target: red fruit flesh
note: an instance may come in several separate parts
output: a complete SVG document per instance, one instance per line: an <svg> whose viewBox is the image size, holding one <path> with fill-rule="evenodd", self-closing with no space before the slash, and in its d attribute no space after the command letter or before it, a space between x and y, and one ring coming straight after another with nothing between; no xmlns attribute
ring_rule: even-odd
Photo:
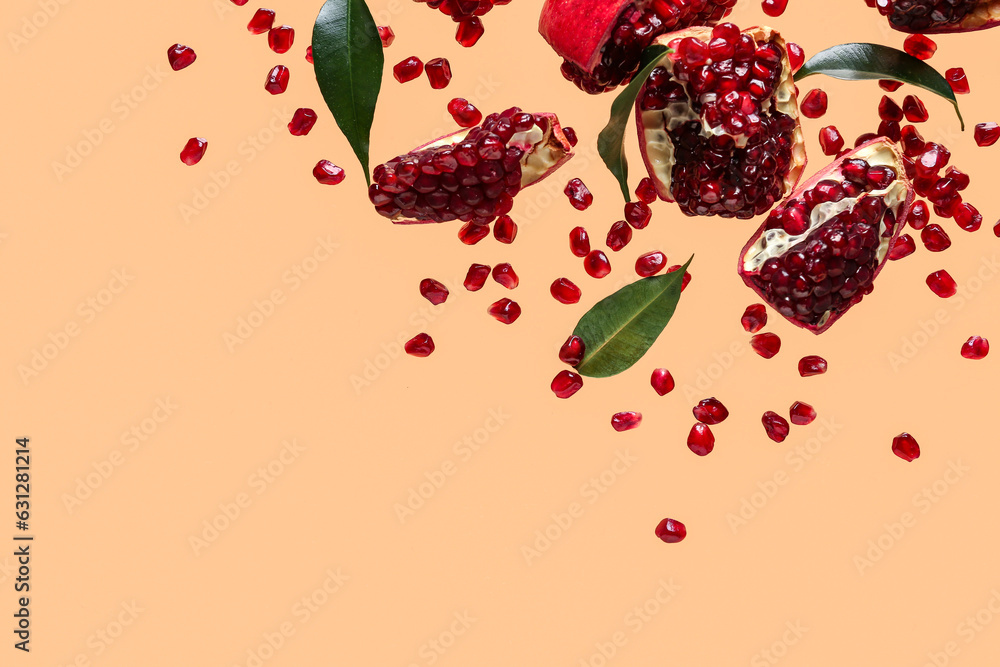
<svg viewBox="0 0 1000 667"><path fill-rule="evenodd" d="M807 425L814 421L817 416L815 409L811 406L802 402L796 401L790 408L790 420L792 424L799 425Z"/></svg>
<svg viewBox="0 0 1000 667"><path fill-rule="evenodd" d="M656 536L666 543L676 543L682 541L686 536L687 532L684 524L673 519L665 518L659 523L655 529Z"/></svg>
<svg viewBox="0 0 1000 667"><path fill-rule="evenodd" d="M838 130L835 126L828 126L821 129L819 135L819 140L822 150L825 155L832 156L837 155L844 147L844 139Z"/></svg>
<svg viewBox="0 0 1000 667"><path fill-rule="evenodd" d="M798 371L801 377L809 377L826 373L828 369L828 362L822 357L815 355L811 355L801 358L798 364Z"/></svg>
<svg viewBox="0 0 1000 667"><path fill-rule="evenodd" d="M180 158L183 163L189 166L195 165L204 157L208 144L207 139L196 137L188 140L180 153Z"/></svg>
<svg viewBox="0 0 1000 667"><path fill-rule="evenodd" d="M747 307L741 319L741 323L745 331L749 333L757 333L767 324L767 313L764 304L753 304Z"/></svg>
<svg viewBox="0 0 1000 667"><path fill-rule="evenodd" d="M580 288L567 278L559 278L552 283L550 287L550 294L559 302L565 304L575 304L580 301L582 294Z"/></svg>
<svg viewBox="0 0 1000 667"><path fill-rule="evenodd" d="M772 212L742 250L738 268L743 281L789 321L814 333L822 333L873 289L875 279L885 264L890 246L901 231L914 195L896 145L885 139L876 139L843 156L804 184Z"/></svg>
<svg viewBox="0 0 1000 667"><path fill-rule="evenodd" d="M290 74L288 68L282 65L278 65L271 69L265 81L265 88L271 95L283 94L286 90L289 82Z"/></svg>
<svg viewBox="0 0 1000 667"><path fill-rule="evenodd" d="M820 89L812 89L806 95L800 103L800 110L803 116L811 119L815 119L825 115L828 108L828 97L826 92Z"/></svg>
<svg viewBox="0 0 1000 667"><path fill-rule="evenodd" d="M682 279L681 291L684 291L691 280L691 273L686 270ZM667 268L667 273L671 273L675 271L680 270L681 265L673 265Z"/></svg>
<svg viewBox="0 0 1000 667"><path fill-rule="evenodd" d="M431 278L427 278L420 281L419 290L421 295L434 305L438 305L445 302L449 296L449 292L446 286L440 282Z"/></svg>
<svg viewBox="0 0 1000 667"><path fill-rule="evenodd" d="M793 72L797 72L805 62L805 52L801 46L793 42L787 42L787 49L790 65Z"/></svg>
<svg viewBox="0 0 1000 667"><path fill-rule="evenodd" d="M914 123L925 122L929 119L929 115L923 102L917 97L913 95L907 95L904 99L902 110L907 121Z"/></svg>
<svg viewBox="0 0 1000 667"><path fill-rule="evenodd" d="M777 17L783 14L787 7L788 0L762 0L762 9L765 14L771 17Z"/></svg>
<svg viewBox="0 0 1000 667"><path fill-rule="evenodd" d="M766 359L771 359L780 351L781 341L779 337L772 333L761 333L754 336L751 340L751 346L757 354Z"/></svg>
<svg viewBox="0 0 1000 667"><path fill-rule="evenodd" d="M1000 20L1000 10L994 0L868 0L868 6L877 7L880 13L887 16L891 27L902 32L944 33L973 31L994 27Z"/></svg>
<svg viewBox="0 0 1000 667"><path fill-rule="evenodd" d="M389 26L377 26L377 29L383 48L388 48L393 42L395 37L393 29Z"/></svg>
<svg viewBox="0 0 1000 667"><path fill-rule="evenodd" d="M892 440L892 452L900 458L908 462L911 462L920 457L920 449L918 443L912 435L904 432Z"/></svg>
<svg viewBox="0 0 1000 667"><path fill-rule="evenodd" d="M423 73L424 65L422 61L415 56L411 56L395 64L392 69L394 78L401 83L407 82L417 78Z"/></svg>
<svg viewBox="0 0 1000 667"><path fill-rule="evenodd" d="M647 227L651 219L652 211L646 203L641 201L625 203L624 212L625 218L629 225L638 230Z"/></svg>
<svg viewBox="0 0 1000 667"><path fill-rule="evenodd" d="M442 89L446 87L452 78L452 74L449 61L444 58L436 58L427 62L425 66L425 70L432 89Z"/></svg>
<svg viewBox="0 0 1000 667"><path fill-rule="evenodd" d="M336 185L343 181L346 175L343 169L327 160L320 160L313 169L313 175L320 184L329 185Z"/></svg>
<svg viewBox="0 0 1000 667"><path fill-rule="evenodd" d="M570 204L577 210L584 211L592 205L593 201L593 195L580 178L573 178L567 184L564 190L564 194L568 197Z"/></svg>
<svg viewBox="0 0 1000 667"><path fill-rule="evenodd" d="M521 314L521 308L517 303L507 298L502 298L489 306L488 313L498 321L505 324L511 324L517 320Z"/></svg>
<svg viewBox="0 0 1000 667"><path fill-rule="evenodd" d="M623 432L637 428L641 424L642 418L642 414L638 412L629 411L627 412L620 412L613 415L611 421L612 426L616 432Z"/></svg>
<svg viewBox="0 0 1000 667"><path fill-rule="evenodd" d="M918 200L913 203L907 219L908 224L915 230L922 230L928 223L930 214L926 204L922 200Z"/></svg>
<svg viewBox="0 0 1000 667"><path fill-rule="evenodd" d="M307 47L305 57L307 61L311 64L314 63L313 55L312 51L312 47L311 45Z"/></svg>
<svg viewBox="0 0 1000 667"><path fill-rule="evenodd" d="M957 284L946 270L940 270L927 275L926 282L931 291L941 298L949 298L953 296L957 293Z"/></svg>
<svg viewBox="0 0 1000 667"><path fill-rule="evenodd" d="M482 120L482 113L473 105L464 98L454 98L449 103L447 108L452 117L458 125L464 128L470 128L479 124Z"/></svg>
<svg viewBox="0 0 1000 667"><path fill-rule="evenodd" d="M725 420L729 415L729 410L716 398L713 397L701 400L692 410L696 419L703 424L714 425L718 424Z"/></svg>
<svg viewBox="0 0 1000 667"><path fill-rule="evenodd" d="M569 398L579 391L583 385L583 378L578 374L568 370L563 370L558 373L551 383L550 387L553 392L558 398L563 399Z"/></svg>
<svg viewBox="0 0 1000 667"><path fill-rule="evenodd" d="M478 291L485 285L486 280L490 274L490 266L475 263L470 266L463 284L466 289L473 292Z"/></svg>
<svg viewBox="0 0 1000 667"><path fill-rule="evenodd" d="M623 249L632 239L632 229L624 220L613 223L607 235L606 240L606 244L613 252L617 252Z"/></svg>
<svg viewBox="0 0 1000 667"><path fill-rule="evenodd" d="M477 43L484 33L484 28L481 21L477 16L469 19L461 21L456 30L456 41L464 47L472 47Z"/></svg>
<svg viewBox="0 0 1000 667"><path fill-rule="evenodd" d="M591 248L588 234L584 228L579 226L572 229L569 235L571 253L578 257L586 257L590 252Z"/></svg>
<svg viewBox="0 0 1000 667"><path fill-rule="evenodd" d="M582 339L575 335L571 335L561 347L558 356L561 361L574 367L578 365L583 359L585 352L585 345Z"/></svg>
<svg viewBox="0 0 1000 667"><path fill-rule="evenodd" d="M767 436L773 441L779 443L783 442L787 437L790 431L788 421L778 414L772 411L766 411L762 417L762 423L765 429Z"/></svg>
<svg viewBox="0 0 1000 667"><path fill-rule="evenodd" d="M690 430L687 440L687 446L691 451L699 456L705 456L709 454L713 451L715 443L715 437L708 425L701 423L696 423Z"/></svg>
<svg viewBox="0 0 1000 667"><path fill-rule="evenodd" d="M466 245L474 245L478 243L489 235L490 231L488 223L481 225L472 222L468 222L460 228L458 235L459 240Z"/></svg>
<svg viewBox="0 0 1000 667"><path fill-rule="evenodd" d="M657 198L657 193L656 188L652 180L648 177L643 177L636 188L635 193L640 201L648 205L653 203Z"/></svg>
<svg viewBox="0 0 1000 667"><path fill-rule="evenodd" d="M314 110L307 108L299 108L294 112L292 120L288 124L289 132L294 136L304 136L308 134L316 123L318 117Z"/></svg>
<svg viewBox="0 0 1000 667"><path fill-rule="evenodd" d="M921 60L928 60L936 53L937 45L934 41L922 34L912 34L904 40L904 50L909 54Z"/></svg>
<svg viewBox="0 0 1000 667"><path fill-rule="evenodd" d="M642 255L636 260L635 269L636 273L641 277L649 277L655 275L661 271L666 265L667 258L661 251L654 251Z"/></svg>
<svg viewBox="0 0 1000 667"><path fill-rule="evenodd" d="M1000 125L994 122L985 122L976 125L974 134L977 145L981 147L986 147L994 145L1000 137Z"/></svg>
<svg viewBox="0 0 1000 667"><path fill-rule="evenodd" d="M879 83L880 88L888 92L894 92L900 88L904 83L894 80L884 80L879 80Z"/></svg>
<svg viewBox="0 0 1000 667"><path fill-rule="evenodd" d="M664 368L656 368L651 375L651 385L654 390L659 396L663 396L671 392L675 387L675 382L670 372Z"/></svg>
<svg viewBox="0 0 1000 667"><path fill-rule="evenodd" d="M982 216L974 206L966 202L958 205L954 212L954 218L959 227L966 231L976 231L981 227L982 221Z"/></svg>
<svg viewBox="0 0 1000 667"><path fill-rule="evenodd" d="M563 130L565 135L571 146L575 146L578 142L578 138L575 131L572 127L564 127Z"/></svg>
<svg viewBox="0 0 1000 667"><path fill-rule="evenodd" d="M404 349L407 354L416 357L426 357L433 353L435 349L435 345L431 337L425 333L420 333L408 341L404 345Z"/></svg>
<svg viewBox="0 0 1000 667"><path fill-rule="evenodd" d="M963 345L961 351L962 357L972 360L980 360L986 357L989 352L989 343L987 339L979 336L971 336Z"/></svg>
<svg viewBox="0 0 1000 667"><path fill-rule="evenodd" d="M926 226L921 232L921 240L928 251L935 252L940 252L945 250L951 246L951 239L942 227L935 223Z"/></svg>
<svg viewBox="0 0 1000 667"><path fill-rule="evenodd" d="M512 266L508 263L502 263L494 266L492 272L492 276L495 282L510 290L515 289L519 283L519 279Z"/></svg>
<svg viewBox="0 0 1000 667"><path fill-rule="evenodd" d="M506 215L502 215L495 222L493 229L495 239L500 243L509 244L513 243L517 235L518 228L510 216Z"/></svg>
<svg viewBox="0 0 1000 667"><path fill-rule="evenodd" d="M966 75L964 69L959 67L946 70L945 77L949 84L955 94L969 94L971 89Z"/></svg>
<svg viewBox="0 0 1000 667"><path fill-rule="evenodd" d="M903 234L895 239L891 247L888 255L888 259L894 261L904 258L915 252L916 247L913 238L908 234Z"/></svg>
<svg viewBox="0 0 1000 667"><path fill-rule="evenodd" d="M194 50L190 47L178 43L170 47L167 51L168 61L171 67L175 71L179 71L189 66L195 62L197 56Z"/></svg>
<svg viewBox="0 0 1000 667"><path fill-rule="evenodd" d="M611 271L611 266L607 257L603 251L599 250L592 250L584 259L584 267L587 274L594 278L598 279L606 277Z"/></svg>
<svg viewBox="0 0 1000 667"><path fill-rule="evenodd" d="M268 44L272 51L279 54L285 53L291 49L294 41L294 29L288 25L275 26L268 31Z"/></svg>
<svg viewBox="0 0 1000 667"><path fill-rule="evenodd" d="M259 8L252 17L247 26L248 30L253 34L262 34L267 32L272 28L275 15L273 10L263 8Z"/></svg>

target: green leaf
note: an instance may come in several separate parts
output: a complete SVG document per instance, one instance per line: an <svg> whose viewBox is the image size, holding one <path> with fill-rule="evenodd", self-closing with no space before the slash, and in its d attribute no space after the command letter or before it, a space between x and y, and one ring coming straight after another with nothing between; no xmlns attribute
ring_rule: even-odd
<svg viewBox="0 0 1000 667"><path fill-rule="evenodd" d="M642 279L624 287L596 304L581 318L573 333L582 339L585 345L585 356L576 369L580 374L589 377L607 377L615 375L631 367L647 352L670 320L680 297L683 276L694 256L679 269L667 274Z"/></svg>
<svg viewBox="0 0 1000 667"><path fill-rule="evenodd" d="M634 106L639 93L649 74L659 61L671 50L661 44L647 47L642 53L640 69L631 82L625 87L612 104L609 121L598 137L598 151L608 168L619 182L626 202L630 201L631 197L628 184L628 170L624 146L624 136L628 127L634 124Z"/></svg>
<svg viewBox="0 0 1000 667"><path fill-rule="evenodd" d="M312 41L315 74L322 94L338 125L352 147L364 171L366 180L370 186L369 163L369 144L376 103L380 89L384 61L383 50L374 20L364 0L327 0L321 9L314 25Z"/></svg>
<svg viewBox="0 0 1000 667"><path fill-rule="evenodd" d="M946 79L936 70L924 62L902 51L882 45L866 43L848 43L831 47L814 55L795 75L796 82L814 74L824 74L837 79L852 80L892 79L928 90L948 100L953 104L964 132L965 125L954 93Z"/></svg>

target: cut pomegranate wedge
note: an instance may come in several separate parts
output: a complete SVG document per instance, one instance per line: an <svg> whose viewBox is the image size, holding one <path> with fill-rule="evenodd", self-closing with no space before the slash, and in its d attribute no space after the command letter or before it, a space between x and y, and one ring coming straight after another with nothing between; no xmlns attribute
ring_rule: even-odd
<svg viewBox="0 0 1000 667"><path fill-rule="evenodd" d="M886 138L879 138L864 144L840 158L804 183L787 199L774 209L741 252L738 269L743 281L793 324L818 334L826 330L848 310L873 290L874 280L885 264L892 244L903 229L914 194L897 145Z"/></svg>
<svg viewBox="0 0 1000 667"><path fill-rule="evenodd" d="M891 27L902 32L917 33L946 33L975 31L994 27L1000 23L1000 0L866 0L868 6L877 8L881 14L887 16Z"/></svg>

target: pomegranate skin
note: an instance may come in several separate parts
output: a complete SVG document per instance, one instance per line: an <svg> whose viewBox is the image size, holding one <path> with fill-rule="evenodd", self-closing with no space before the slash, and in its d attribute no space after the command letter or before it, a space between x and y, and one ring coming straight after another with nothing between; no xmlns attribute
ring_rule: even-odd
<svg viewBox="0 0 1000 667"><path fill-rule="evenodd" d="M977 31L995 27L1000 24L1000 2L994 0L907 0L905 4L913 6L909 9L898 7L900 0L888 0L877 10L887 17L890 27L898 31L908 33L939 34ZM937 5L942 5L944 10L953 12L950 20L934 20L932 14ZM875 7L874 2L868 2L869 6ZM924 12L919 17L915 12Z"/></svg>

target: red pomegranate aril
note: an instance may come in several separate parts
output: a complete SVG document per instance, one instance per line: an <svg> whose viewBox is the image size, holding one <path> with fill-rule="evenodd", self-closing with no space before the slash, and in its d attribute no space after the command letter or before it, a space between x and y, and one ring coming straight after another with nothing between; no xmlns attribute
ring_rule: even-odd
<svg viewBox="0 0 1000 667"><path fill-rule="evenodd" d="M878 81L879 87L888 92L894 92L900 88L904 83L894 80L890 80L882 79Z"/></svg>
<svg viewBox="0 0 1000 667"><path fill-rule="evenodd" d="M911 462L920 457L920 449L918 443L912 435L904 432L892 440L892 452L897 456L907 462Z"/></svg>
<svg viewBox="0 0 1000 667"><path fill-rule="evenodd" d="M972 336L962 345L961 353L962 357L972 360L980 360L986 357L989 352L989 344L988 340L980 336Z"/></svg>
<svg viewBox="0 0 1000 667"><path fill-rule="evenodd" d="M445 285L435 279L425 278L420 282L419 289L421 295L434 305L438 305L445 302L449 295L449 291Z"/></svg>
<svg viewBox="0 0 1000 667"><path fill-rule="evenodd" d="M435 351L435 345L433 340L427 333L420 333L415 336L404 344L404 350L408 355L416 357L427 357Z"/></svg>
<svg viewBox="0 0 1000 667"><path fill-rule="evenodd" d="M865 133L858 136L854 144L854 148L857 148L862 145L877 138L880 135L876 133Z"/></svg>
<svg viewBox="0 0 1000 667"><path fill-rule="evenodd" d="M571 252L578 257L586 257L591 250L589 236L584 228L579 226L572 229L569 236Z"/></svg>
<svg viewBox="0 0 1000 667"><path fill-rule="evenodd" d="M904 153L907 158L914 158L922 154L926 147L926 143L915 126L911 125L907 125L901 128L901 141ZM908 171L908 177L912 177Z"/></svg>
<svg viewBox="0 0 1000 667"><path fill-rule="evenodd" d="M635 193L640 201L648 205L653 203L658 197L654 183L649 177L644 177L640 182L636 188Z"/></svg>
<svg viewBox="0 0 1000 667"><path fill-rule="evenodd" d="M288 68L282 65L277 65L270 70L265 82L265 90L273 95L281 94L286 91L289 81L289 72Z"/></svg>
<svg viewBox="0 0 1000 667"><path fill-rule="evenodd" d="M507 298L502 298L489 306L488 313L498 321L505 324L511 324L517 320L521 314L521 308L517 303Z"/></svg>
<svg viewBox="0 0 1000 667"><path fill-rule="evenodd" d="M921 60L928 60L934 55L937 49L937 44L925 35L919 33L910 35L904 40L904 50L909 54Z"/></svg>
<svg viewBox="0 0 1000 667"><path fill-rule="evenodd" d="M269 9L259 8L255 13L247 25L248 30L253 34L262 34L267 32L272 28L275 15L274 11Z"/></svg>
<svg viewBox="0 0 1000 667"><path fill-rule="evenodd" d="M205 138L195 137L188 140L180 153L180 159L185 165L192 166L197 164L204 157L208 143Z"/></svg>
<svg viewBox="0 0 1000 667"><path fill-rule="evenodd" d="M957 284L946 270L940 270L927 275L926 282L929 288L938 296L942 298L949 298L953 296L957 293Z"/></svg>
<svg viewBox="0 0 1000 667"><path fill-rule="evenodd" d="M813 422L817 416L815 409L808 404L797 401L790 406L790 420L792 424L799 425L807 425Z"/></svg>
<svg viewBox="0 0 1000 667"><path fill-rule="evenodd" d="M686 288L690 282L692 278L690 272L686 271L685 272L682 278L681 291L683 292ZM681 268L681 265L673 265L667 268L667 273L671 273L677 271Z"/></svg>
<svg viewBox="0 0 1000 667"><path fill-rule="evenodd" d="M708 425L701 423L697 423L692 426L687 438L687 447L694 453L699 456L705 456L709 454L713 451L715 443L715 438L713 433Z"/></svg>
<svg viewBox="0 0 1000 667"><path fill-rule="evenodd" d="M422 74L424 67L423 62L415 56L411 56L401 61L393 66L393 76L398 82L403 83L410 81L418 77Z"/></svg>
<svg viewBox="0 0 1000 667"><path fill-rule="evenodd" d="M771 359L780 351L781 343L780 337L772 333L761 333L754 336L751 340L751 346L757 354L766 359Z"/></svg>
<svg viewBox="0 0 1000 667"><path fill-rule="evenodd" d="M310 64L314 63L313 52L311 44L306 50L305 58Z"/></svg>
<svg viewBox="0 0 1000 667"><path fill-rule="evenodd" d="M577 210L584 211L592 205L593 201L593 196L582 180L578 178L575 178L570 180L564 190L564 194L568 197L570 204Z"/></svg>
<svg viewBox="0 0 1000 667"><path fill-rule="evenodd" d="M565 304L575 304L580 301L582 294L580 288L567 278L558 278L550 285L550 294L559 302Z"/></svg>
<svg viewBox="0 0 1000 667"><path fill-rule="evenodd" d="M796 72L801 68L805 61L805 53L802 47L796 43L792 42L787 42L786 48L792 72Z"/></svg>
<svg viewBox="0 0 1000 667"><path fill-rule="evenodd" d="M458 233L458 238L463 244L470 245L474 245L480 242L490 234L490 229L489 224L481 225L471 222L466 222L460 229Z"/></svg>
<svg viewBox="0 0 1000 667"><path fill-rule="evenodd" d="M460 22L456 32L456 40L464 47L471 47L475 45L484 33L484 29L481 21L477 16Z"/></svg>
<svg viewBox="0 0 1000 667"><path fill-rule="evenodd" d="M320 160L313 169L313 175L320 184L329 185L336 185L343 181L345 177L345 173L343 169L327 160Z"/></svg>
<svg viewBox="0 0 1000 667"><path fill-rule="evenodd" d="M292 120L288 124L289 132L294 136L304 136L308 134L314 126L318 117L314 110L307 108L299 108L294 112Z"/></svg>
<svg viewBox="0 0 1000 667"><path fill-rule="evenodd" d="M509 244L513 243L517 235L518 228L510 216L506 215L502 215L494 223L493 231L495 239L500 243Z"/></svg>
<svg viewBox="0 0 1000 667"><path fill-rule="evenodd" d="M962 67L946 69L945 77L954 93L957 94L966 94L970 93L970 86L965 72Z"/></svg>
<svg viewBox="0 0 1000 667"><path fill-rule="evenodd" d="M625 218L629 225L637 229L644 229L650 222L652 213L650 207L645 203L641 201L637 202L630 202L625 205L624 210Z"/></svg>
<svg viewBox="0 0 1000 667"><path fill-rule="evenodd" d="M687 533L685 525L679 521L674 520L669 518L665 518L659 522L655 529L655 535L665 543L676 543L685 539Z"/></svg>
<svg viewBox="0 0 1000 667"><path fill-rule="evenodd" d="M478 291L485 285L486 280L490 274L490 266L488 265L473 263L470 267L463 283L464 287L469 291L473 292Z"/></svg>
<svg viewBox="0 0 1000 667"><path fill-rule="evenodd" d="M729 415L728 409L715 397L711 397L700 401L692 410L695 418L703 424L714 425L718 424L725 420Z"/></svg>
<svg viewBox="0 0 1000 667"><path fill-rule="evenodd" d="M951 179L955 185L955 188L959 191L965 190L970 185L971 181L969 175L953 166L949 166L945 173L945 177Z"/></svg>
<svg viewBox="0 0 1000 667"><path fill-rule="evenodd" d="M903 234L894 241L888 254L888 259L893 261L902 259L914 253L916 248L914 240L909 234Z"/></svg>
<svg viewBox="0 0 1000 667"><path fill-rule="evenodd" d="M508 263L502 263L494 266L492 270L492 276L495 281L504 287L509 290L515 289L519 283L519 279L512 266Z"/></svg>
<svg viewBox="0 0 1000 667"><path fill-rule="evenodd" d="M583 385L583 378L578 374L568 370L561 370L552 381L550 387L553 393L560 399L568 399L580 390Z"/></svg>
<svg viewBox="0 0 1000 667"><path fill-rule="evenodd" d="M653 389L659 396L663 396L671 392L675 387L675 382L670 372L664 368L657 368L652 372L650 382Z"/></svg>
<svg viewBox="0 0 1000 667"><path fill-rule="evenodd" d="M914 123L926 122L929 118L929 114L923 102L916 95L907 95L904 99L902 109L905 117L907 121Z"/></svg>
<svg viewBox="0 0 1000 667"><path fill-rule="evenodd" d="M190 47L176 43L167 50L168 61L173 71L178 71L183 69L194 63L197 57L195 51Z"/></svg>
<svg viewBox="0 0 1000 667"><path fill-rule="evenodd" d="M981 147L986 147L994 145L1000 137L1000 125L994 122L984 122L976 125L974 134L977 145Z"/></svg>
<svg viewBox="0 0 1000 667"><path fill-rule="evenodd" d="M585 354L585 345L583 341L579 336L571 335L561 347L559 351L559 360L574 367L582 361Z"/></svg>
<svg viewBox="0 0 1000 667"><path fill-rule="evenodd" d="M940 252L948 249L951 245L951 240L945 230L935 223L931 223L921 230L921 241L927 249L932 252Z"/></svg>
<svg viewBox="0 0 1000 667"><path fill-rule="evenodd" d="M1000 221L999 221L994 225L993 229L994 235L999 238L1000 238Z"/></svg>
<svg viewBox="0 0 1000 667"><path fill-rule="evenodd" d="M275 26L268 31L268 44L272 51L279 54L285 53L291 49L294 41L294 29L287 25Z"/></svg>
<svg viewBox="0 0 1000 667"><path fill-rule="evenodd" d="M972 232L978 230L981 226L983 218L974 205L967 202L962 202L954 211L953 216L959 227L966 231Z"/></svg>
<svg viewBox="0 0 1000 667"><path fill-rule="evenodd" d="M819 135L819 140L822 150L825 155L832 156L836 155L843 149L845 141L843 137L835 126L828 126L821 129Z"/></svg>
<svg viewBox="0 0 1000 667"><path fill-rule="evenodd" d="M879 124L877 135L887 137L897 143L901 137L901 130L899 122L895 121L883 121Z"/></svg>
<svg viewBox="0 0 1000 667"><path fill-rule="evenodd" d="M247 4L248 0L231 0L231 2L235 5L239 6L243 6Z"/></svg>
<svg viewBox="0 0 1000 667"><path fill-rule="evenodd" d="M464 98L454 98L449 103L447 108L451 116L459 126L466 128L470 128L479 124L482 120L482 113L473 105Z"/></svg>
<svg viewBox="0 0 1000 667"><path fill-rule="evenodd" d="M767 324L767 313L764 304L752 304L746 308L741 320L741 323L745 331L753 334L759 332Z"/></svg>
<svg viewBox="0 0 1000 667"><path fill-rule="evenodd" d="M622 432L637 428L641 424L642 418L642 414L638 412L630 411L614 413L611 419L611 424L615 431Z"/></svg>
<svg viewBox="0 0 1000 667"><path fill-rule="evenodd" d="M762 423L769 438L776 443L781 443L786 439L790 431L789 423L780 415L772 411L766 411L762 417Z"/></svg>
<svg viewBox="0 0 1000 667"><path fill-rule="evenodd" d="M786 9L788 0L762 0L762 9L765 14L771 17L777 17L782 15Z"/></svg>
<svg viewBox="0 0 1000 667"><path fill-rule="evenodd" d="M613 223L607 235L606 244L613 252L617 252L623 249L632 240L632 229L624 220Z"/></svg>
<svg viewBox="0 0 1000 667"><path fill-rule="evenodd" d="M655 275L661 271L666 265L667 258L661 251L653 251L642 255L636 260L635 269L636 273L641 277L649 277Z"/></svg>
<svg viewBox="0 0 1000 667"><path fill-rule="evenodd" d="M828 97L825 91L818 89L814 89L809 91L800 103L800 109L803 115L808 118L813 119L821 117L826 113L828 106Z"/></svg>
<svg viewBox="0 0 1000 667"><path fill-rule="evenodd" d="M449 61L444 58L436 58L427 62L424 68L432 89L442 89L446 87L452 78L452 74Z"/></svg>
<svg viewBox="0 0 1000 667"><path fill-rule="evenodd" d="M883 96L879 104L878 111L880 119L886 121L901 121L904 116L903 109L893 100L887 96Z"/></svg>
<svg viewBox="0 0 1000 667"><path fill-rule="evenodd" d="M383 48L388 48L393 43L395 36L393 29L389 26L377 26L377 29Z"/></svg>
<svg viewBox="0 0 1000 667"><path fill-rule="evenodd" d="M599 250L592 250L584 259L584 267L587 274L594 278L598 279L606 277L611 271L611 266L607 257L603 251Z"/></svg>
<svg viewBox="0 0 1000 667"><path fill-rule="evenodd" d="M919 200L914 202L908 215L907 223L915 230L922 230L927 224L929 220L930 214L929 210L924 202Z"/></svg>
<svg viewBox="0 0 1000 667"><path fill-rule="evenodd" d="M816 355L809 355L800 359L798 363L798 371L801 377L809 377L824 374L828 371L828 363L823 357Z"/></svg>

